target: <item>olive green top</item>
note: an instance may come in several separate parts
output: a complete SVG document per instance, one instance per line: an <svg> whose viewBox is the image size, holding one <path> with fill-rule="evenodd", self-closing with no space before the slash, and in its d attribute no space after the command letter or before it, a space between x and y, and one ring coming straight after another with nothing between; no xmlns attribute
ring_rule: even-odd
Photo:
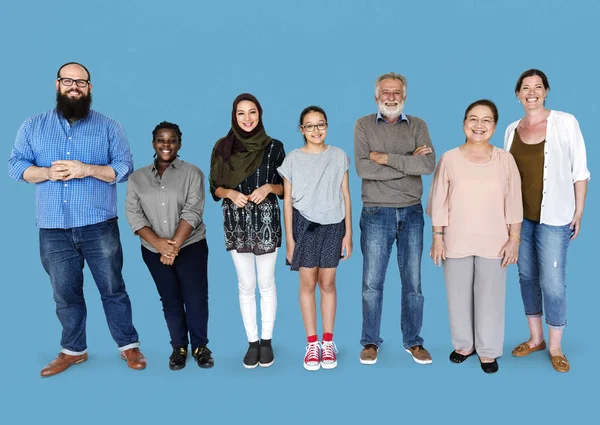
<svg viewBox="0 0 600 425"><path fill-rule="evenodd" d="M545 148L546 140L536 144L525 144L521 139L517 130L515 130L514 139L510 151L516 162L521 177L523 205L523 217L529 220L539 222L540 218L544 183L543 173L544 167Z"/></svg>

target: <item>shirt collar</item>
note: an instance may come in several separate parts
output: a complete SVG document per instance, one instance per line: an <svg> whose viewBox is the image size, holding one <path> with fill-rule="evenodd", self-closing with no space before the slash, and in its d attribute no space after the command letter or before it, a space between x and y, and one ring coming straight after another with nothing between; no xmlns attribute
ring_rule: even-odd
<svg viewBox="0 0 600 425"><path fill-rule="evenodd" d="M168 168L172 168L171 167L179 170L181 167L183 161L178 158L176 158L169 166ZM153 162L152 166L151 171L156 175L158 171L156 167L156 162Z"/></svg>
<svg viewBox="0 0 600 425"><path fill-rule="evenodd" d="M83 118L71 122L65 118L62 114L59 113L57 108L54 108L54 112L60 121L67 123L71 127L75 125L76 123L88 121L93 113L93 109L90 108L90 110L87 116Z"/></svg>
<svg viewBox="0 0 600 425"><path fill-rule="evenodd" d="M410 122L407 116L403 111L402 113L398 118L398 119L394 124L402 121L406 121L408 125ZM385 120L379 111L377 113L376 119L376 123L380 123L378 122L383 121L385 122Z"/></svg>

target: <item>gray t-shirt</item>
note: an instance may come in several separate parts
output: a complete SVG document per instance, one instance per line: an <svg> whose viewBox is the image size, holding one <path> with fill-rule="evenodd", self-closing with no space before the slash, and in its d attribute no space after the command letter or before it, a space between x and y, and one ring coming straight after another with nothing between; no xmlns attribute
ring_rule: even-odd
<svg viewBox="0 0 600 425"><path fill-rule="evenodd" d="M329 145L326 150L317 154L306 153L298 149L294 150L287 155L282 164L277 170L281 176L289 181L292 185L292 199L293 207L299 211L307 220L324 225L338 223L345 219L345 208L341 185L345 172L349 169L350 159L342 149Z"/></svg>

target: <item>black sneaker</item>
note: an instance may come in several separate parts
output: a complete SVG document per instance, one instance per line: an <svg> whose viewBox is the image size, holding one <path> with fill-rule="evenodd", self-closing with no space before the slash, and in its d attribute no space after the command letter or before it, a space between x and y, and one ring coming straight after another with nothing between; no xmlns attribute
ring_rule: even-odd
<svg viewBox="0 0 600 425"><path fill-rule="evenodd" d="M182 369L186 366L187 352L187 348L181 347L175 347L169 359L169 368L172 370L178 370Z"/></svg>
<svg viewBox="0 0 600 425"><path fill-rule="evenodd" d="M271 339L266 340L260 340L259 362L259 366L264 368L268 367L272 365L274 361L274 355L271 343Z"/></svg>
<svg viewBox="0 0 600 425"><path fill-rule="evenodd" d="M259 363L260 350L260 346L259 341L249 343L249 347L247 352L245 355L243 362L243 366L248 369L252 369L257 367Z"/></svg>
<svg viewBox="0 0 600 425"><path fill-rule="evenodd" d="M212 352L205 346L194 349L192 354L200 368L212 368L214 365L214 360L212 356Z"/></svg>

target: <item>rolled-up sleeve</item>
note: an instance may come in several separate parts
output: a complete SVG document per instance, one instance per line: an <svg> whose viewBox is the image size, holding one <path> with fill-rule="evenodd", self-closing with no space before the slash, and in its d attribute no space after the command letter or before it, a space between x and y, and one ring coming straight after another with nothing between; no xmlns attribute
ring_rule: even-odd
<svg viewBox="0 0 600 425"><path fill-rule="evenodd" d="M152 227L143 210L137 189L134 180L130 179L127 185L126 204L126 216L130 226L134 234L144 227Z"/></svg>
<svg viewBox="0 0 600 425"><path fill-rule="evenodd" d="M192 173L191 171L187 191L186 200L180 215L180 219L184 220L189 223L195 230L202 221L202 218L205 201L204 186L204 176L201 170L196 168Z"/></svg>
<svg viewBox="0 0 600 425"><path fill-rule="evenodd" d="M115 123L109 134L109 148L110 162L108 165L114 169L115 175L115 181L110 184L120 183L126 181L130 174L133 172L134 168L132 156L126 134L121 124Z"/></svg>
<svg viewBox="0 0 600 425"><path fill-rule="evenodd" d="M282 177L280 178L285 178L291 185L292 183L292 160L290 156L288 156L282 161L281 165L277 168L277 173Z"/></svg>
<svg viewBox="0 0 600 425"><path fill-rule="evenodd" d="M506 185L505 202L505 218L506 224L512 224L521 223L523 220L523 205L520 174L514 158L510 153L506 152L504 156L505 162L505 169L507 169L507 176L508 180Z"/></svg>
<svg viewBox="0 0 600 425"><path fill-rule="evenodd" d="M23 176L26 169L36 165L35 156L30 143L30 121L26 120L21 126L18 131L15 142L12 149L10 157L8 161L8 174L10 178L19 181L24 181Z"/></svg>
<svg viewBox="0 0 600 425"><path fill-rule="evenodd" d="M571 170L573 183L590 179L590 173L587 167L587 160L585 144L580 128L579 124L576 118L572 117L569 127L570 152L569 152L571 160Z"/></svg>
<svg viewBox="0 0 600 425"><path fill-rule="evenodd" d="M439 226L444 227L448 226L449 218L449 178L447 172L446 165L443 154L435 171L431 187L426 210L427 215L431 217L433 226Z"/></svg>
<svg viewBox="0 0 600 425"><path fill-rule="evenodd" d="M281 143L274 162L274 167L276 171L272 173L272 184L283 184L283 180L282 177L277 170L282 164L286 157L284 147ZM282 194L277 196L281 199L283 199L284 195L282 191Z"/></svg>

